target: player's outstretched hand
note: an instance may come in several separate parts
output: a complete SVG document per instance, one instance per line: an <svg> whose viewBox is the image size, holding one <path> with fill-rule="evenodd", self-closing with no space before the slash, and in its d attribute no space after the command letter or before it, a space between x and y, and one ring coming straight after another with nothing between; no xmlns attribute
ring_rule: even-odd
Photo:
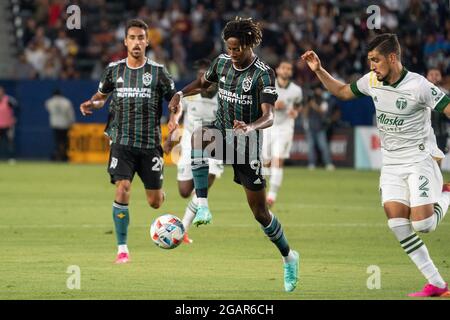
<svg viewBox="0 0 450 320"><path fill-rule="evenodd" d="M244 121L234 120L234 122L233 129L235 133L240 134L246 134L250 132L251 130L251 129Z"/></svg>
<svg viewBox="0 0 450 320"><path fill-rule="evenodd" d="M321 63L319 58L315 52L311 50L307 50L301 57L301 59L306 62L312 71L314 72L318 71L321 67Z"/></svg>
<svg viewBox="0 0 450 320"><path fill-rule="evenodd" d="M88 100L84 102L80 105L80 110L83 116L91 115L92 114L93 104L91 100Z"/></svg>

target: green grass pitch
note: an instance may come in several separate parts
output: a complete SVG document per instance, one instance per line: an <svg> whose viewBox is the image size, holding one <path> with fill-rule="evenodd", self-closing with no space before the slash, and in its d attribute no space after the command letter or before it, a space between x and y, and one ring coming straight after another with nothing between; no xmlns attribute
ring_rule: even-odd
<svg viewBox="0 0 450 320"><path fill-rule="evenodd" d="M279 217L292 248L297 249L301 255L300 283L296 291L289 294L283 291L282 263L277 249L265 236L248 208L242 188L232 182L232 168L227 166L224 176L218 180L210 193L210 205L213 215L213 224L191 229L190 236L195 240L191 246L183 244L175 250L158 249L149 239L149 226L154 218L164 213L172 213L182 218L187 201L178 196L175 167L166 167L164 186L168 199L160 210L151 209L146 203L142 184L137 177L132 187L130 210L129 246L132 260L128 265L113 265L116 249L111 212L114 189L103 165L75 165L19 162L15 165L0 164L0 240L1 252L0 275L0 299L275 299L404 299L407 293L420 289L425 282L422 276L403 251L389 229L380 203L378 191L378 172L361 172L340 169L334 172L310 171L300 168L287 168L278 201L273 211ZM450 224L447 217L435 233L421 236L427 245L433 259L445 279L450 279ZM72 265L79 266L81 271L81 290L67 288L67 268ZM367 289L367 268L372 265L379 266L381 273L381 289Z"/></svg>

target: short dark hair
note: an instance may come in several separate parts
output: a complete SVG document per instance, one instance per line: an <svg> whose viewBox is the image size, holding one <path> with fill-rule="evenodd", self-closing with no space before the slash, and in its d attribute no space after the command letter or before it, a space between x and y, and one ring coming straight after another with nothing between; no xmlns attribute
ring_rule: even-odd
<svg viewBox="0 0 450 320"><path fill-rule="evenodd" d="M139 19L132 19L128 21L127 21L125 33L125 38L128 34L128 30L133 27L144 29L147 35L148 26L143 20Z"/></svg>
<svg viewBox="0 0 450 320"><path fill-rule="evenodd" d="M259 24L253 21L252 18L246 18L236 17L235 20L229 21L226 25L222 33L222 37L224 41L232 37L237 38L243 47L248 47L252 48L257 46L261 43L262 39L262 32Z"/></svg>
<svg viewBox="0 0 450 320"><path fill-rule="evenodd" d="M196 60L193 65L193 68L196 70L204 68L209 68L210 64L211 64L211 60L204 58L202 59Z"/></svg>
<svg viewBox="0 0 450 320"><path fill-rule="evenodd" d="M368 53L370 51L377 50L381 54L385 56L390 55L388 54L395 53L400 59L401 55L401 48L396 34L388 33L383 33L385 34L380 34L376 36L368 43L367 49Z"/></svg>

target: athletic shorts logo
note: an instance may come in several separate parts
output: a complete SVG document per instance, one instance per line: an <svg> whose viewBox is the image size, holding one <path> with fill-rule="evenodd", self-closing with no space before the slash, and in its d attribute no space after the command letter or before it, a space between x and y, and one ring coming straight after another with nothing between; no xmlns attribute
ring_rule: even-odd
<svg viewBox="0 0 450 320"><path fill-rule="evenodd" d="M113 169L115 169L116 168L118 163L118 159L114 157L112 157L111 160L110 168Z"/></svg>
<svg viewBox="0 0 450 320"><path fill-rule="evenodd" d="M147 72L143 74L143 84L146 86L150 85L150 84L152 80L152 75L149 73Z"/></svg>
<svg viewBox="0 0 450 320"><path fill-rule="evenodd" d="M246 92L248 92L250 90L252 83L252 78L249 76L247 76L244 80L242 86L243 90Z"/></svg>

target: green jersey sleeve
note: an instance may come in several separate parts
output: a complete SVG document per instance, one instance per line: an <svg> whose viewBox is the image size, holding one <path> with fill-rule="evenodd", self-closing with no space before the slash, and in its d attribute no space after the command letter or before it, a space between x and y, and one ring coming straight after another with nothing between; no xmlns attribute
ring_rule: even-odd
<svg viewBox="0 0 450 320"><path fill-rule="evenodd" d="M356 81L352 82L350 85L351 90L356 97L369 96L370 96L370 92L369 92L371 84L371 82L375 82L374 77L375 75L371 72L369 72L362 77Z"/></svg>
<svg viewBox="0 0 450 320"><path fill-rule="evenodd" d="M167 101L171 101L170 100L176 92L175 87L174 81L165 67L162 67L161 70L160 81L161 85L162 95Z"/></svg>
<svg viewBox="0 0 450 320"><path fill-rule="evenodd" d="M433 84L429 81L423 77L423 83L419 86L418 91L419 96L418 99L422 103L427 107L429 107L439 112L443 112L445 108L450 102L450 97L443 92L440 88Z"/></svg>
<svg viewBox="0 0 450 320"><path fill-rule="evenodd" d="M115 86L115 83L113 82L112 75L113 68L110 64L104 71L101 77L101 79L99 84L98 91L102 94L106 95L110 93L114 90Z"/></svg>
<svg viewBox="0 0 450 320"><path fill-rule="evenodd" d="M207 71L205 72L204 76L207 81L213 83L217 83L219 79L218 80L217 68L218 62L220 58L220 56L218 56L218 57L214 59Z"/></svg>
<svg viewBox="0 0 450 320"><path fill-rule="evenodd" d="M260 103L268 103L274 105L276 100L277 100L278 96L275 85L275 75L273 70L269 69L261 74L261 75L258 79L258 87L259 97Z"/></svg>

